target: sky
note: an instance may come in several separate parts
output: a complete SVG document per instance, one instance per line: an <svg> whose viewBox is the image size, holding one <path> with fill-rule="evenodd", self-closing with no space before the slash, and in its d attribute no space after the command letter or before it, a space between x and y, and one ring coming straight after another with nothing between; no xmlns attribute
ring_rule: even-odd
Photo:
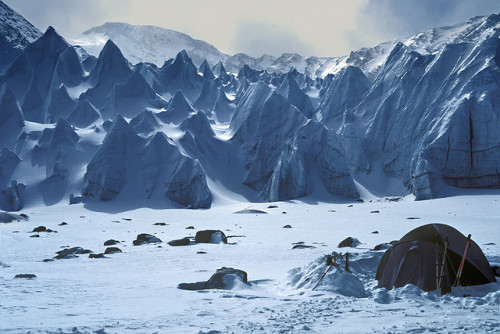
<svg viewBox="0 0 500 334"><path fill-rule="evenodd" d="M108 22L124 22L141 25L154 25L183 32L194 38L205 40L227 54L246 53L255 57L265 54L278 56L286 52L295 52L307 56L340 56L362 47L373 46L382 42L406 36L435 27L460 23L474 16L500 13L500 0L210 0L17 0L2 0L43 32L50 24L65 38L73 38L92 27Z"/></svg>

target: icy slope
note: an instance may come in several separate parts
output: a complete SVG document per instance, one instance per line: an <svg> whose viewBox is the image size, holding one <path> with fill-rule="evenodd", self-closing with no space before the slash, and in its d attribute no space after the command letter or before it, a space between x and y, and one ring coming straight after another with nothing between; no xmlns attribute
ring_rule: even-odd
<svg viewBox="0 0 500 334"><path fill-rule="evenodd" d="M259 81L248 88L238 105L235 111L229 132L233 135L231 140L235 143L241 145L247 164L248 173L243 182L253 189L262 192L263 199L272 201L292 199L305 196L314 190L314 177L318 177L330 193L350 197L357 197L358 193L351 176L350 171L336 138L335 134L328 134L325 128L313 121L308 121L304 114L273 90L263 83Z"/></svg>
<svg viewBox="0 0 500 334"><path fill-rule="evenodd" d="M354 134L362 145L352 145L352 139L344 141L348 155L359 158L360 149L374 170L381 167L386 174L404 181L420 200L439 196L439 185L441 180L450 185L462 187L500 187L498 164L500 160L500 131L498 99L500 88L500 70L498 62L500 47L500 40L497 33L493 37L474 43L449 44L434 55L422 55L400 43L396 45L372 85L359 104L346 112L342 126L339 131L340 137L352 138ZM350 161L355 168L364 169L364 162L356 159Z"/></svg>
<svg viewBox="0 0 500 334"><path fill-rule="evenodd" d="M40 37L42 33L24 18L0 0L0 74L2 74L9 64L13 62L25 47Z"/></svg>

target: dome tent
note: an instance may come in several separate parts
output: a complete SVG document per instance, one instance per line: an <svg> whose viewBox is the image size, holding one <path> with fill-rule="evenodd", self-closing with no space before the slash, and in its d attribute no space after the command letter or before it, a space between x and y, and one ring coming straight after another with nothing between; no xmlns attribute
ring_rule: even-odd
<svg viewBox="0 0 500 334"><path fill-rule="evenodd" d="M378 286L390 289L394 287L401 287L407 284L412 284L425 291L432 291L437 289L436 276L436 256L439 264L439 272L441 272L441 265L443 257L446 239L448 239L448 243L440 287L442 293L450 292L466 246L467 238L453 227L442 224L428 224L414 229L401 238L395 245L386 251L379 264L375 278L379 281ZM471 240L468 248L460 282L461 286L480 285L496 281L489 263L479 246Z"/></svg>

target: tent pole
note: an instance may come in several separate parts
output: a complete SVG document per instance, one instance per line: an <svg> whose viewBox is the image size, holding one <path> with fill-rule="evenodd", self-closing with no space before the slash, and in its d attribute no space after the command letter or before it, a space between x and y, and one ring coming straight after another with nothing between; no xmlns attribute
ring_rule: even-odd
<svg viewBox="0 0 500 334"><path fill-rule="evenodd" d="M443 256L441 268L441 272L439 276L438 288L440 289L441 287L441 283L444 276L444 269L447 253L448 241L448 237L446 237L445 242L445 244Z"/></svg>
<svg viewBox="0 0 500 334"><path fill-rule="evenodd" d="M436 292L438 298L439 296L439 268L438 251L438 247L437 238L436 241L436 248L435 246L436 254Z"/></svg>
<svg viewBox="0 0 500 334"><path fill-rule="evenodd" d="M460 284L460 280L462 275L463 268L465 263L466 256L469 244L470 244L471 238L471 234L469 234L467 238L467 240L464 252L459 268L457 272L456 279L454 285L455 287L459 285L457 284Z"/></svg>

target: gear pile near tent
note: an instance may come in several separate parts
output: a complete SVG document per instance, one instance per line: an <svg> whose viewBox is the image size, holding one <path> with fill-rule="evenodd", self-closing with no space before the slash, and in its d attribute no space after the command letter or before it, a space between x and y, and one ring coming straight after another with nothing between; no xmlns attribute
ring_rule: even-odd
<svg viewBox="0 0 500 334"><path fill-rule="evenodd" d="M394 246L387 250L380 262L377 271L376 278L379 282L378 286L390 289L412 284L425 291L433 291L439 289L444 293L449 293L455 282L457 272L461 266L462 259L468 238L452 227L442 224L429 224L414 229L401 238ZM463 265L459 285L466 286L486 284L496 281L491 266L480 248L474 241L470 240Z"/></svg>

